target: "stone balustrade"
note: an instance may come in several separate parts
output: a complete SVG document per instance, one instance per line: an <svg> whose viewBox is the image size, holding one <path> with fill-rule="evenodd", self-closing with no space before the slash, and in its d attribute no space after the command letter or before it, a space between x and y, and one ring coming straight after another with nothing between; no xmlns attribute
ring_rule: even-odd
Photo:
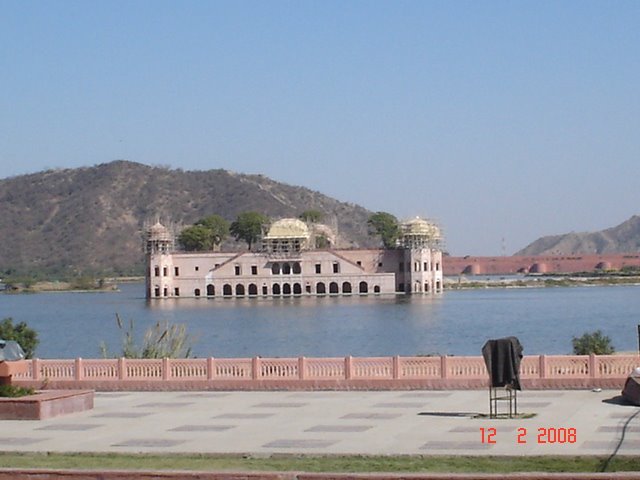
<svg viewBox="0 0 640 480"><path fill-rule="evenodd" d="M488 386L488 375L482 356L392 357L348 357L341 358L261 358L131 359L34 359L29 361L27 371L14 376L15 383L47 388L93 388L99 390L194 390L198 389L213 390L237 389L248 390L282 389L301 390L326 389L439 389L484 388ZM621 388L628 374L640 364L640 355L569 356L541 355L524 357L520 369L521 382L524 388Z"/></svg>

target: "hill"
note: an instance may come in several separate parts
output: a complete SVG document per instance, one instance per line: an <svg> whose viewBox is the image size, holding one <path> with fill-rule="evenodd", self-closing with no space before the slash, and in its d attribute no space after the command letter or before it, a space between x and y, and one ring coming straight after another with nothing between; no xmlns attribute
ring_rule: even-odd
<svg viewBox="0 0 640 480"><path fill-rule="evenodd" d="M165 222L187 225L209 214L216 213L232 221L242 211L257 210L273 218L296 216L306 209L318 209L336 222L343 245L370 246L376 241L368 236L366 222L371 212L357 205L342 202L306 188L283 184L260 175L243 175L224 170L186 171L149 166L127 161L116 161L91 167L72 169L52 170L0 180L0 276L33 273L89 275L114 275L141 274L143 270L143 224L158 218ZM232 241L230 247L243 248Z"/></svg>
<svg viewBox="0 0 640 480"><path fill-rule="evenodd" d="M541 237L514 255L556 255L589 254L627 253L640 251L640 216L634 215L629 219L617 226L597 232L585 233L571 233L560 235Z"/></svg>

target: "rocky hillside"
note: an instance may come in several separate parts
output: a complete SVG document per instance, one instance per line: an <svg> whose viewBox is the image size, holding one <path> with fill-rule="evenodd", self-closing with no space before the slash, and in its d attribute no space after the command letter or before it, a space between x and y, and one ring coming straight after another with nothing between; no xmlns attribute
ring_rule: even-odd
<svg viewBox="0 0 640 480"><path fill-rule="evenodd" d="M615 227L597 232L587 233L570 233L561 235L541 237L514 255L562 255L596 253L600 254L611 253L627 253L640 251L640 216L635 215L628 220Z"/></svg>
<svg viewBox="0 0 640 480"><path fill-rule="evenodd" d="M369 246L376 241L367 236L366 223L370 212L356 205L341 202L309 189L278 183L264 176L238 174L223 170L186 171L155 167L124 161L116 161L92 167L47 171L0 180L0 276L35 272L113 275L141 273L143 264L143 224L159 218L162 222L187 225L206 215L216 213L231 221L242 211L256 210L274 218L295 216L307 209L316 209L326 213L329 224L335 220L343 245ZM242 247L231 242L230 247Z"/></svg>

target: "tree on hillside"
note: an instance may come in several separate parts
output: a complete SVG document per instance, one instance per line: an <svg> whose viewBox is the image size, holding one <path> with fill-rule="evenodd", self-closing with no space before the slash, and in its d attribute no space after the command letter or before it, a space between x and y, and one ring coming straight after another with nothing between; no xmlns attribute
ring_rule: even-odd
<svg viewBox="0 0 640 480"><path fill-rule="evenodd" d="M235 237L236 241L243 240L248 244L248 250L251 250L251 246L259 239L262 233L262 226L269 222L269 218L261 213L255 212L243 212L237 216L236 220L230 224L230 233Z"/></svg>
<svg viewBox="0 0 640 480"><path fill-rule="evenodd" d="M178 242L186 251L202 251L213 250L221 244L229 233L229 223L223 218L218 215L212 215L199 220L193 225L182 230L178 238Z"/></svg>
<svg viewBox="0 0 640 480"><path fill-rule="evenodd" d="M305 222L310 223L317 223L323 219L325 215L321 211L313 209L308 209L310 210L306 210L299 215L299 219Z"/></svg>
<svg viewBox="0 0 640 480"><path fill-rule="evenodd" d="M367 223L369 227L369 235L379 235L385 248L395 248L396 242L400 235L400 227L397 218L392 214L385 212L377 212L370 216Z"/></svg>
<svg viewBox="0 0 640 480"><path fill-rule="evenodd" d="M197 221L195 225L206 227L210 232L211 241L213 246L220 246L224 240L228 235L230 226L229 222L222 217L214 214Z"/></svg>
<svg viewBox="0 0 640 480"><path fill-rule="evenodd" d="M12 318L4 318L0 324L0 339L15 341L21 346L25 354L25 358L32 358L39 343L37 332L29 327L24 321L14 325Z"/></svg>
<svg viewBox="0 0 640 480"><path fill-rule="evenodd" d="M315 248L320 249L326 249L330 247L331 245L329 240L325 234L321 233L315 236Z"/></svg>
<svg viewBox="0 0 640 480"><path fill-rule="evenodd" d="M601 330L590 333L585 333L580 337L573 337L572 342L574 354L579 355L588 355L592 353L598 355L606 355L613 354L615 350L609 337L603 334Z"/></svg>
<svg viewBox="0 0 640 480"><path fill-rule="evenodd" d="M185 251L203 251L212 250L213 246L209 230L205 227L201 225L193 225L182 230L178 237L178 242Z"/></svg>

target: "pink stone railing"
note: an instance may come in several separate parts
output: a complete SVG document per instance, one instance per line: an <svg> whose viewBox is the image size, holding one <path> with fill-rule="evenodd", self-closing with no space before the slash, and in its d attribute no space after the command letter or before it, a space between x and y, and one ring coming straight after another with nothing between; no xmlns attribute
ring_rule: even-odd
<svg viewBox="0 0 640 480"><path fill-rule="evenodd" d="M488 374L482 356L457 357L453 356L427 357L393 357L288 358L260 358L144 359L66 359L56 360L34 359L30 361L28 372L16 376L15 380L34 381L145 381L149 382L172 380L188 381L307 380L325 381L336 380L436 380L443 379L455 381L474 380L488 380ZM520 375L522 380L603 379L618 379L626 377L632 370L640 365L640 355L580 356L525 356L521 364Z"/></svg>

